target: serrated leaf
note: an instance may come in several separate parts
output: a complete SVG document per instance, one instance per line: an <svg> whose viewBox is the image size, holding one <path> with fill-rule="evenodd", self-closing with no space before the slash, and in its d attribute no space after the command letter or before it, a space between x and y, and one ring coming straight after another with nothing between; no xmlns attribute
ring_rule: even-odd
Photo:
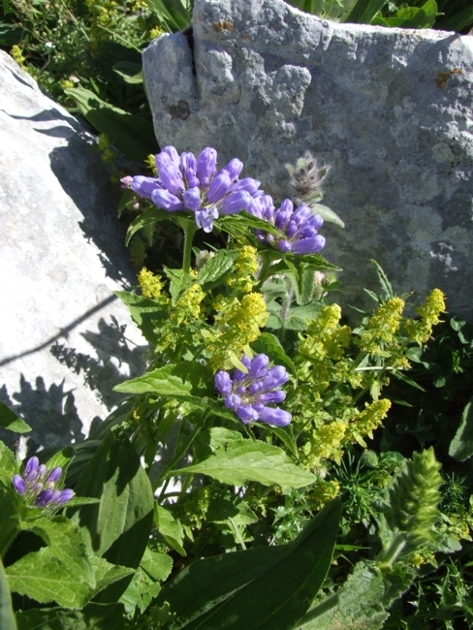
<svg viewBox="0 0 473 630"><path fill-rule="evenodd" d="M267 628L274 630L284 630L295 627L295 623L306 611L323 582L329 568L337 535L341 509L340 500L333 500L311 521L292 544L278 547L257 548L204 559L194 563L177 575L173 582L164 588L159 597L159 602L169 602L174 617L169 626L169 630L194 630L198 628L209 630L218 630L225 628L252 630Z"/></svg>
<svg viewBox="0 0 473 630"><path fill-rule="evenodd" d="M215 282L231 269L233 266L235 261L239 254L238 250L220 250L215 253L215 255L207 260L199 271L198 282L202 285Z"/></svg>
<svg viewBox="0 0 473 630"><path fill-rule="evenodd" d="M184 531L181 523L174 518L170 511L161 506L156 503L154 510L154 522L159 532L170 546L182 556L186 556L186 553L183 547L184 537Z"/></svg>
<svg viewBox="0 0 473 630"><path fill-rule="evenodd" d="M17 630L17 626L13 609L10 592L7 581L2 561L0 556L0 626L1 630Z"/></svg>
<svg viewBox="0 0 473 630"><path fill-rule="evenodd" d="M18 467L13 454L9 448L2 442L0 440L0 478L3 477L7 484L11 484L12 477L18 473Z"/></svg>
<svg viewBox="0 0 473 630"><path fill-rule="evenodd" d="M164 210L156 208L150 208L133 220L127 231L125 244L128 246L132 237L140 230L148 226L153 225L157 222L170 219L169 213Z"/></svg>
<svg viewBox="0 0 473 630"><path fill-rule="evenodd" d="M29 425L16 415L7 405L0 401L0 427L16 433L25 433L31 431L32 429Z"/></svg>
<svg viewBox="0 0 473 630"><path fill-rule="evenodd" d="M82 531L70 521L62 517L46 518L39 518L28 524L24 523L22 527L39 535L48 546L27 554L8 567L6 572L9 585L11 590L42 603L54 601L65 608L81 608L88 601L96 585L93 568L88 560L86 540Z"/></svg>
<svg viewBox="0 0 473 630"><path fill-rule="evenodd" d="M201 365L187 362L176 365L170 364L163 367L151 371L140 377L126 381L114 387L114 391L133 394L153 393L159 395L170 397L187 397L191 396L199 397L208 394L208 384L212 379L212 375L208 369Z"/></svg>
<svg viewBox="0 0 473 630"><path fill-rule="evenodd" d="M96 585L94 591L94 595L100 592L107 587L117 581L134 573L133 569L112 564L103 558L96 556L91 556L90 561L95 573Z"/></svg>
<svg viewBox="0 0 473 630"><path fill-rule="evenodd" d="M302 306L298 306L290 308L287 317L284 321L284 328L291 330L297 330L302 331L306 330L309 322L317 318L321 309L321 305L317 303Z"/></svg>
<svg viewBox="0 0 473 630"><path fill-rule="evenodd" d="M219 449L216 453L205 460L185 468L168 472L168 477L181 474L198 473L207 475L223 483L240 486L250 481L256 481L265 485L279 485L284 489L301 487L316 482L316 477L309 472L295 465L282 449L259 441L243 440L230 443L226 449Z"/></svg>
<svg viewBox="0 0 473 630"><path fill-rule="evenodd" d="M149 605L154 597L158 595L161 590L161 586L159 582L153 580L144 570L139 567L134 574L133 577L124 593L121 596L119 601L124 605L127 615L133 616L137 608L142 614Z"/></svg>
<svg viewBox="0 0 473 630"><path fill-rule="evenodd" d="M140 563L140 567L143 569L155 580L163 581L167 579L172 570L173 562L172 558L167 554L153 551L147 547Z"/></svg>

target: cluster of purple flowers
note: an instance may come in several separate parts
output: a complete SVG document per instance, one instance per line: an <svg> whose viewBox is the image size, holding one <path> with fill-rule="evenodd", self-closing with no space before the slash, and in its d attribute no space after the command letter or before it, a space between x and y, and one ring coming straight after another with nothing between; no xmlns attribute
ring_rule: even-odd
<svg viewBox="0 0 473 630"><path fill-rule="evenodd" d="M288 425L292 418L291 414L277 407L271 407L267 405L284 401L286 396L285 392L278 388L289 380L288 371L282 366L269 367L269 358L264 354L260 354L251 359L245 356L241 360L249 373L236 369L232 375L222 370L215 374L215 386L224 399L225 406L233 411L245 425L251 422L260 421L280 427Z"/></svg>
<svg viewBox="0 0 473 630"><path fill-rule="evenodd" d="M257 230L256 235L261 242L276 247L283 253L291 252L297 254L310 254L318 252L324 248L326 239L317 232L323 224L322 216L314 213L308 205L302 204L295 209L293 203L288 199L284 200L277 211L274 206L273 199L268 195L259 195L253 202L249 210L251 214L270 223L280 230L282 236L276 236L262 230Z"/></svg>
<svg viewBox="0 0 473 630"><path fill-rule="evenodd" d="M215 149L208 147L202 150L197 159L192 152L184 152L179 155L174 146L166 146L155 158L158 177L154 178L141 176L126 177L121 180L124 186L129 187L140 196L150 199L157 207L173 212L187 209L194 212L197 226L207 232L212 232L213 220L222 215L234 214L250 207L254 196L261 182L251 178L238 179L244 164L235 158L217 172L217 153Z"/></svg>
<svg viewBox="0 0 473 630"><path fill-rule="evenodd" d="M158 207L170 212L189 210L194 213L197 226L207 232L212 232L213 221L221 215L235 214L243 210L269 222L281 231L281 236L275 236L262 230L257 231L257 236L264 244L277 247L283 253L307 254L319 252L325 245L325 238L317 233L323 222L323 218L314 213L309 206L302 204L295 210L291 200L284 200L279 210L275 209L272 198L259 190L260 182L250 177L238 179L244 164L236 158L217 171L217 151L209 146L202 150L197 158L190 152L178 153L174 146L167 146L154 158L158 174L156 178L141 176L127 176L121 180L124 187L128 187L141 196L150 200Z"/></svg>
<svg viewBox="0 0 473 630"><path fill-rule="evenodd" d="M70 489L59 490L55 487L62 474L62 468L56 467L49 471L47 467L43 464L40 465L37 457L33 456L27 461L23 475L14 475L12 483L15 490L24 497L28 504L42 508L57 508L68 502L74 495L74 491Z"/></svg>

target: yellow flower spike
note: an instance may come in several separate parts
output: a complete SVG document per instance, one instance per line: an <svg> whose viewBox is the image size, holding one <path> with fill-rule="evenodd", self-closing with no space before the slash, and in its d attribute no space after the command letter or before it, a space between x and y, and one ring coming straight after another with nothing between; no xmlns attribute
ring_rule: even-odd
<svg viewBox="0 0 473 630"><path fill-rule="evenodd" d="M149 154L146 159L145 163L154 174L156 177L157 175L157 170L155 160L155 155L153 154Z"/></svg>
<svg viewBox="0 0 473 630"><path fill-rule="evenodd" d="M362 333L359 342L360 350L373 354L377 353L381 349L379 344L388 344L392 342L402 323L402 314L405 304L403 300L398 297L394 297L378 307L370 319L368 325L368 329Z"/></svg>
<svg viewBox="0 0 473 630"><path fill-rule="evenodd" d="M387 415L392 403L387 399L380 399L374 401L365 408L349 425L346 433L346 437L349 442L356 442L365 448L368 447L363 439L366 435L373 439L373 432L382 422Z"/></svg>
<svg viewBox="0 0 473 630"><path fill-rule="evenodd" d="M179 299L171 316L181 322L198 319L201 313L201 303L205 297L205 294L200 285L196 283L186 289Z"/></svg>
<svg viewBox="0 0 473 630"><path fill-rule="evenodd" d="M147 270L144 266L138 274L138 280L143 296L148 298L157 300L162 297L161 293L163 288L163 284L160 277Z"/></svg>
<svg viewBox="0 0 473 630"><path fill-rule="evenodd" d="M408 320L404 322L404 330L410 339L420 344L426 343L432 334L432 327L440 322L440 314L446 312L445 295L440 289L433 289L422 305L415 309L416 313L420 316L420 320Z"/></svg>
<svg viewBox="0 0 473 630"><path fill-rule="evenodd" d="M259 267L256 248L249 246L243 246L240 251L239 255L235 262L231 273L226 279L226 283L227 285L244 293L250 293L256 281L255 275Z"/></svg>
<svg viewBox="0 0 473 630"><path fill-rule="evenodd" d="M24 63L27 59L23 56L23 52L21 48L17 45L13 45L10 51L10 53L12 57L19 66L24 67Z"/></svg>

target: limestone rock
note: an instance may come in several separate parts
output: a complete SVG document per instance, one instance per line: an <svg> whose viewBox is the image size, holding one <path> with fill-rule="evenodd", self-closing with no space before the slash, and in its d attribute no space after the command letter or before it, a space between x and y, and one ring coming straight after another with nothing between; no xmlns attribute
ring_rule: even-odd
<svg viewBox="0 0 473 630"><path fill-rule="evenodd" d="M103 419L122 398L111 391L115 384L144 371L144 340L130 318L127 310L113 292L137 283L128 265L123 232L116 218L116 205L107 175L93 149L94 137L72 115L41 93L35 81L6 54L0 51L0 221L0 399L32 425L31 448L62 445L84 438L94 417ZM16 439L13 433L4 431L2 439Z"/></svg>
<svg viewBox="0 0 473 630"><path fill-rule="evenodd" d="M324 202L346 222L345 230L326 224L321 231L327 238L326 257L345 269L341 277L348 303L360 305L361 287L377 288L368 261L376 258L400 292L418 291L418 300L436 286L447 292L449 312L472 320L473 267L470 263L473 240L473 128L472 123L473 37L431 30L407 30L328 22L300 12L279 0L196 0L191 32L161 36L144 51L145 78L153 113L155 130L159 145L174 144L180 151L215 146L223 162L236 156L245 162L244 175L260 178L265 190L279 200L291 194L286 163L293 163L309 149L322 165L332 166L325 183Z"/></svg>

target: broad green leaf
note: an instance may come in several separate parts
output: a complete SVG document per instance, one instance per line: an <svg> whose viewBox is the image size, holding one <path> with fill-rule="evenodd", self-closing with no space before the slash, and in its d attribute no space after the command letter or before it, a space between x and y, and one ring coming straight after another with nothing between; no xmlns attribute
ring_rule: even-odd
<svg viewBox="0 0 473 630"><path fill-rule="evenodd" d="M157 147L154 138L154 132L152 123L149 119L131 114L100 99L96 94L82 87L66 89L65 93L75 101L81 113L98 132L106 134L115 146L128 157L135 160L144 161L148 154L155 152Z"/></svg>
<svg viewBox="0 0 473 630"><path fill-rule="evenodd" d="M132 574L134 574L134 570L129 568L112 564L103 558L96 556L92 556L90 559L91 564L95 572L96 585L94 591L94 595L100 592L105 588L119 580Z"/></svg>
<svg viewBox="0 0 473 630"><path fill-rule="evenodd" d="M291 425L284 427L270 427L270 431L276 435L286 447L291 454L297 459L299 458L299 454L297 444L294 435L293 430Z"/></svg>
<svg viewBox="0 0 473 630"><path fill-rule="evenodd" d="M4 479L0 479L0 557L3 557L10 544L12 543L21 530L20 525L20 516L18 506L18 502L22 500L16 493L13 488L10 481L6 482Z"/></svg>
<svg viewBox="0 0 473 630"><path fill-rule="evenodd" d="M121 596L119 601L124 605L126 613L131 616L135 614L137 608L141 614L144 612L151 602L153 598L157 596L161 590L161 586L159 582L152 579L147 572L139 567L134 574L132 579L124 592Z"/></svg>
<svg viewBox="0 0 473 630"><path fill-rule="evenodd" d="M172 304L175 305L179 298L185 290L197 281L196 278L185 272L181 269L170 269L165 266L162 268L170 280L169 290L172 300Z"/></svg>
<svg viewBox="0 0 473 630"><path fill-rule="evenodd" d="M230 518L238 526L245 526L257 522L258 518L245 501L243 501L233 494L213 497L210 502L206 517L209 522L222 523L229 522Z"/></svg>
<svg viewBox="0 0 473 630"><path fill-rule="evenodd" d="M70 521L62 517L47 518L41 517L29 523L24 523L23 528L31 531L38 535L46 542L47 546L27 554L6 569L8 581L11 590L42 603L54 601L61 606L69 608L81 608L88 600L96 586L94 570L88 560L86 539L82 531Z"/></svg>
<svg viewBox="0 0 473 630"><path fill-rule="evenodd" d="M105 439L82 474L76 487L77 494L101 499L99 504L81 506L74 514L73 519L89 533L92 550L98 556L103 556L111 563L125 567L135 568L139 565L148 540L152 523L154 502L152 490L148 477L141 465L139 456L125 435L113 431ZM109 587L98 596L98 601L115 601L127 587L128 577Z"/></svg>
<svg viewBox="0 0 473 630"><path fill-rule="evenodd" d="M158 602L169 602L174 617L169 626L169 630L193 630L199 628L207 630L218 630L225 628L252 630L267 628L274 630L286 630L293 627L297 621L307 610L324 581L332 559L332 555L337 536L342 503L337 499L326 506L305 528L293 543L278 547L257 548L204 559L194 563L181 572L160 594Z"/></svg>
<svg viewBox="0 0 473 630"><path fill-rule="evenodd" d="M113 71L122 77L126 83L133 84L143 84L143 75L142 68L141 64L136 63L128 61L121 61L116 63L113 67Z"/></svg>
<svg viewBox="0 0 473 630"><path fill-rule="evenodd" d="M449 455L459 461L464 461L470 458L473 453L473 398L467 404L462 412L461 421L456 433L449 446Z"/></svg>
<svg viewBox="0 0 473 630"><path fill-rule="evenodd" d="M3 477L3 479L6 483L10 484L13 476L18 473L18 467L14 456L12 452L4 443L0 441L0 481Z"/></svg>
<svg viewBox="0 0 473 630"><path fill-rule="evenodd" d="M140 230L148 226L153 225L159 221L168 220L170 217L169 213L164 210L156 208L150 208L136 218L130 225L127 231L125 244L128 246L132 237Z"/></svg>
<svg viewBox="0 0 473 630"><path fill-rule="evenodd" d="M67 610L56 608L32 609L17 612L18 630L124 630L125 612L122 604L101 605L95 604L89 604L80 611L72 610Z"/></svg>
<svg viewBox="0 0 473 630"><path fill-rule="evenodd" d="M160 307L155 301L135 294L124 291L117 291L115 293L129 309L131 316L140 329L146 340L153 345L158 344L159 336L156 331L159 321L168 316L168 312L167 308Z"/></svg>
<svg viewBox="0 0 473 630"><path fill-rule="evenodd" d="M243 436L241 432L225 428L226 427L210 427L212 428L200 431L193 445L196 459L199 461L206 459L220 449L226 450L231 442L242 442Z"/></svg>
<svg viewBox="0 0 473 630"><path fill-rule="evenodd" d="M239 253L237 250L219 250L205 262L199 272L198 280L201 285L208 283L212 283L216 281L226 273L233 267L235 259L238 257Z"/></svg>
<svg viewBox="0 0 473 630"><path fill-rule="evenodd" d="M306 486L316 481L316 477L309 472L295 465L282 449L259 441L251 441L243 438L240 442L236 441L229 444L227 448L222 448L207 459L191 466L169 472L168 477L182 474L197 473L207 475L223 483L240 486L245 484L249 481L256 481L265 485L279 485L284 489Z"/></svg>
<svg viewBox="0 0 473 630"><path fill-rule="evenodd" d="M63 485L69 465L71 464L72 459L74 456L74 449L71 447L67 447L56 453L45 462L49 470L51 470L56 467L62 468L62 473L60 481L60 485ZM41 463L43 461L40 457ZM39 455L41 456L41 452Z"/></svg>
<svg viewBox="0 0 473 630"><path fill-rule="evenodd" d="M184 537L184 531L180 522L175 519L169 510L155 503L154 514L154 522L159 532L164 538L171 548L178 552L182 556L186 556L186 553L183 547Z"/></svg>
<svg viewBox="0 0 473 630"><path fill-rule="evenodd" d="M28 432L32 430L30 426L16 415L7 405L0 401L0 427L4 428L17 433L24 433Z"/></svg>
<svg viewBox="0 0 473 630"><path fill-rule="evenodd" d="M216 226L231 234L236 236L240 234L247 234L249 229L258 229L282 237L283 233L270 223L244 211L237 214L231 215L221 216L215 223Z"/></svg>
<svg viewBox="0 0 473 630"><path fill-rule="evenodd" d="M302 331L306 330L309 322L317 318L320 313L321 307L320 303L314 303L303 306L297 306L290 308L287 316L284 322L284 327L288 330L297 330Z"/></svg>
<svg viewBox="0 0 473 630"><path fill-rule="evenodd" d="M13 610L10 592L1 558L0 559L0 626L1 630L17 630L17 626Z"/></svg>
<svg viewBox="0 0 473 630"><path fill-rule="evenodd" d="M384 622L389 616L389 609L392 604L409 586L415 574L413 569L397 573L381 572L374 563L360 562L355 567L353 573L341 587L336 594L321 602L311 610L306 613L297 626L297 630L338 630L342 628L353 630L381 630L384 626Z"/></svg>
<svg viewBox="0 0 473 630"><path fill-rule="evenodd" d="M155 580L163 581L167 579L172 570L173 562L172 558L167 554L153 551L147 546L139 566L143 569Z"/></svg>
<svg viewBox="0 0 473 630"><path fill-rule="evenodd" d="M212 374L205 366L188 362L185 362L178 365L168 365L151 371L140 377L127 381L114 387L114 391L125 393L135 394L152 393L157 395L173 397L204 396L209 394L208 388L209 382L212 382Z"/></svg>

